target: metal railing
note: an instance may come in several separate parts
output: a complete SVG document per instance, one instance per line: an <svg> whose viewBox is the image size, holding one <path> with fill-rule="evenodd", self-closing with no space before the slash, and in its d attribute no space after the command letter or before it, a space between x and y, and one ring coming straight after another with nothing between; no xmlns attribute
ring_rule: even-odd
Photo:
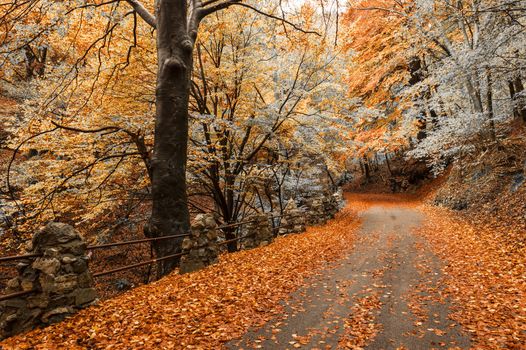
<svg viewBox="0 0 526 350"><path fill-rule="evenodd" d="M158 237L140 239L127 241L87 246L86 250L94 250L118 247L121 246L148 243L162 240L187 237L191 235L189 234L182 234ZM94 273L92 277L96 278L152 264L161 261L183 256L188 253L181 252L179 253L170 255L141 262L105 271ZM12 261L30 259L40 257L44 254L41 253L32 253L28 254L0 257L0 263ZM32 289L32 290L16 292L4 295L0 295L0 301L2 301L30 294L37 290ZM246 224L257 222L257 219L253 219L220 226L217 228L221 230L228 228L239 227ZM256 232L250 234L219 242L218 245L220 246L254 236ZM269 216L269 219L274 219L288 216L285 214L279 214L281 215ZM279 226L271 228L273 231L281 228L285 226ZM292 218L299 217L304 215L289 216Z"/></svg>

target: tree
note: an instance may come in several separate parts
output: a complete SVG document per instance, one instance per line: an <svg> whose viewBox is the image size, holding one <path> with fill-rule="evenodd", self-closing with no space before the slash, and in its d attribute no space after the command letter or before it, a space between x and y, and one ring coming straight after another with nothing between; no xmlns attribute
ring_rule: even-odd
<svg viewBox="0 0 526 350"><path fill-rule="evenodd" d="M366 103L382 91L389 91L388 99L396 101L396 108L391 109L395 118L391 118L392 125L384 124L385 118L366 123L368 132L374 135L377 130L384 136L387 145L397 144L396 139L407 138L406 148L412 149L408 156L426 159L439 171L452 159L474 151L479 151L498 143L500 136L513 117L517 120L521 120L522 94L516 94L514 79L521 80L522 62L524 55L524 12L519 1L469 0L464 1L426 0L405 1L382 0L364 0L356 4L348 13L351 25L359 23L360 13L366 13L379 21L384 18L391 18L390 25L396 23L394 30L383 34L377 42L391 41L386 45L365 44L358 47L359 58L365 55L384 59L401 58L404 79L393 81L394 74L382 74L380 80L373 74L373 79L364 81L380 82L379 87L375 86L364 96ZM372 63L372 72L386 70L397 65L380 65ZM374 138L369 142L364 142L364 148L377 144ZM374 24L351 26L358 31ZM403 40L396 51L397 37ZM359 72L364 68L361 64L356 68ZM384 125L390 126L381 130Z"/></svg>
<svg viewBox="0 0 526 350"><path fill-rule="evenodd" d="M65 65L48 74L58 74L61 69L64 77L56 77L63 83L49 94L44 108L60 120L51 118L34 122L44 135L56 132L67 134L76 133L85 146L89 135L99 135L108 141L102 148L102 152L94 150L94 160L79 166L57 183L57 187L43 197L42 208L49 208L55 195L71 190L71 180L86 172L92 181L92 174L95 169L114 166L107 178L102 175L101 184L107 184L108 180L127 159L141 159L151 180L152 216L144 232L150 237L182 235L189 231L189 213L187 203L186 169L188 146L188 104L194 49L201 23L208 16L232 6L244 7L261 15L277 20L283 25L308 33L316 32L303 30L283 17L272 14L273 9L268 13L238 0L226 1L203 1L165 0L156 2L154 11L151 3L144 4L138 1L125 1L83 1L79 2L13 1L3 5L5 10L2 19L5 28L12 28L15 21L24 20L24 25L16 28L18 35L14 36L9 30L5 30L6 57L15 55L19 50L33 43L49 42L51 46L62 40L55 37L74 37L74 46L81 57L77 58L69 52L64 57L56 57L61 48L53 52L51 62L61 61ZM153 150L151 157L148 148L148 137L142 130L115 125L114 118L109 116L101 117L110 124L91 128L72 125L71 120L89 111L88 105L98 93L101 101L98 113L111 108L101 102L106 98L109 84L120 85L114 75L132 75L122 71L136 60L133 56L133 50L146 51L146 58L150 54L145 43L146 31L143 25L138 22L138 17L156 33L154 49L157 55L155 98L150 99L156 105ZM154 244L157 256L162 257L179 252L182 237L170 240L164 240ZM129 44L124 60L117 63L109 70L105 60L112 61L117 49L123 50L123 43ZM174 268L178 259L164 260L160 265L160 273L165 274ZM87 98L83 101L72 99L74 90L85 90ZM103 29L101 35L93 37L84 28L99 26ZM79 73L88 72L93 67L90 85L87 74L85 84L79 84ZM115 143L110 139L125 136L129 141ZM70 109L73 104L78 104L78 109L72 113L64 113L65 109ZM95 9L102 9L99 17L92 17ZM134 11L125 10L121 4L128 4ZM99 64L92 67L88 63L91 58ZM122 33L127 30L132 33L127 39ZM35 139L31 136L24 144L29 144ZM120 35L117 45L112 45ZM89 124L85 117L81 122ZM86 12L91 18L84 18ZM128 164L128 171L134 167ZM76 188L82 186L77 181ZM72 93L68 98L65 92ZM130 146L136 149L130 152ZM121 182L120 187L126 189Z"/></svg>
<svg viewBox="0 0 526 350"><path fill-rule="evenodd" d="M188 207L186 175L189 121L188 109L194 49L201 23L205 17L235 5L246 7L266 15L240 0L206 0L161 0L156 2L155 17L138 0L127 0L142 19L157 30L156 48L158 65L156 95L155 137L152 160L152 215L146 231L147 235L153 237L178 235L186 234L190 229L190 219ZM157 241L154 245L157 255L161 257L177 253L180 249L181 239ZM178 259L171 259L162 261L159 268L161 276L167 273L176 266ZM290 24L282 18L280 20Z"/></svg>
<svg viewBox="0 0 526 350"><path fill-rule="evenodd" d="M243 9L215 16L205 23L203 33L197 43L196 63L191 92L191 106L192 116L189 172L191 179L190 194L198 198L208 197L214 205L213 209L224 223L231 224L256 211L281 211L284 206L284 200L283 185L297 168L293 162L305 155L306 144L303 151L293 145L300 142L296 133L306 124L320 132L338 117L332 108L344 97L335 78L334 69L338 54L320 37L306 37L300 33L288 33L276 22ZM305 6L295 21L312 17L313 10ZM227 239L234 238L238 228L224 232ZM238 242L232 242L228 249L235 250ZM222 28L215 32L205 28ZM194 199L193 206L200 207Z"/></svg>

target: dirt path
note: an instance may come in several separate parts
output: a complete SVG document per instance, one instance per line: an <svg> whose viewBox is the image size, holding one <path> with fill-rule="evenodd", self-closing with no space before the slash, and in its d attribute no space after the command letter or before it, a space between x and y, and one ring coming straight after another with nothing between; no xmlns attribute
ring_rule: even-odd
<svg viewBox="0 0 526 350"><path fill-rule="evenodd" d="M347 258L326 269L321 277L313 279L309 285L295 293L287 304L283 315L266 323L262 328L248 332L242 339L226 344L229 349L292 349L296 348L315 349L358 348L375 349L398 349L469 348L469 340L459 332L459 327L447 317L450 304L442 298L438 282L440 275L440 262L430 251L424 242L412 232L425 218L418 210L402 205L372 206L362 213L363 224L351 253Z"/></svg>

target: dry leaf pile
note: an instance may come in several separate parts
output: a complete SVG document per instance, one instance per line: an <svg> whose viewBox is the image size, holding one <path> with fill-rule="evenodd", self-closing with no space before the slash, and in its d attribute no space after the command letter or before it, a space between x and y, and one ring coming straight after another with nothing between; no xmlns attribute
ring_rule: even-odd
<svg viewBox="0 0 526 350"><path fill-rule="evenodd" d="M340 259L350 248L358 221L347 206L336 218L323 227L308 228L307 233L278 238L272 245L223 256L218 264L195 273L184 275L173 274L151 284L143 286L84 310L62 323L11 338L0 343L0 349L78 349L82 348L99 349L172 349L176 348L217 349L222 343L241 335L251 326L260 325L279 313L282 308L280 301L287 298L290 292L300 287L306 278L316 273L326 262Z"/></svg>
<svg viewBox="0 0 526 350"><path fill-rule="evenodd" d="M373 289L369 288L364 291L364 294L368 294L357 299L349 314L349 318L345 320L344 327L345 334L339 339L339 348L344 349L352 349L356 350L361 349L370 343L381 330L382 327L375 318L374 312L382 307L382 303L380 300L380 289Z"/></svg>
<svg viewBox="0 0 526 350"><path fill-rule="evenodd" d="M526 249L509 243L504 232L493 229L489 226L471 224L446 209L427 207L423 208L428 218L421 232L431 243L434 250L446 263L444 269L446 292L457 307L451 317L460 323L472 335L475 348L486 349L506 348L511 349L523 349L526 342L526 284Z"/></svg>

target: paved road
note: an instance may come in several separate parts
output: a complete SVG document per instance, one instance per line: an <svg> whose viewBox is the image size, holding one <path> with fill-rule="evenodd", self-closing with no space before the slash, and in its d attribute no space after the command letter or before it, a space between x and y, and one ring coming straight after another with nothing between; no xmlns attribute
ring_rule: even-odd
<svg viewBox="0 0 526 350"><path fill-rule="evenodd" d="M373 206L362 214L363 224L349 256L344 260L326 268L318 277L312 279L306 287L296 292L287 303L285 312L281 317L271 320L261 328L250 331L241 339L227 344L228 349L362 349L426 349L469 348L469 340L460 331L458 326L447 317L451 305L441 296L440 281L440 261L431 253L426 245L414 232L424 218L416 209L401 206L393 207Z"/></svg>

